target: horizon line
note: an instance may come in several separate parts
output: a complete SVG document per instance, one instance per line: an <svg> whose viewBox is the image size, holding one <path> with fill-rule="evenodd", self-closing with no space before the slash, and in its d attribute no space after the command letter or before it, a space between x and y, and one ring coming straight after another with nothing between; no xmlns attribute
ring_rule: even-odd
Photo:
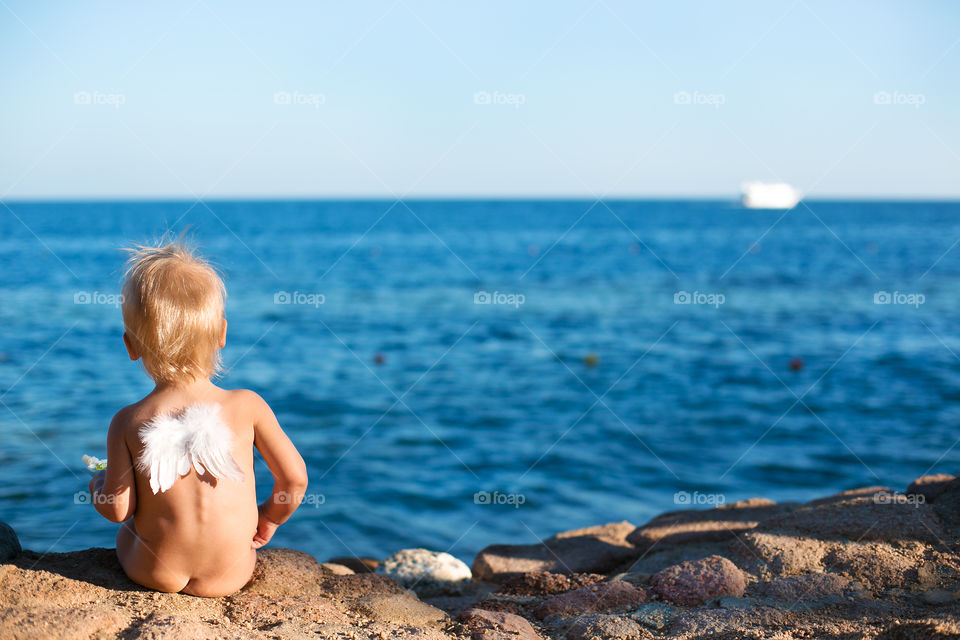
<svg viewBox="0 0 960 640"><path fill-rule="evenodd" d="M17 204L94 203L225 202L332 202L355 201L383 202L420 201L486 201L491 202L528 201L587 201L591 202L662 201L740 202L740 196L712 194L683 195L675 194L616 195L605 197L588 194L418 194L399 197L381 194L251 195L220 195L208 197L186 195L105 195L69 195L0 197L0 203ZM904 202L949 203L960 202L960 195L878 194L825 194L809 198L802 198L800 202Z"/></svg>

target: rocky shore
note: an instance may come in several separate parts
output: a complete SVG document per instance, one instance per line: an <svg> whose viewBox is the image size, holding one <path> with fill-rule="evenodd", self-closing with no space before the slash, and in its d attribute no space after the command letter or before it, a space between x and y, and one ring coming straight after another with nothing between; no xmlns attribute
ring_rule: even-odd
<svg viewBox="0 0 960 640"><path fill-rule="evenodd" d="M286 639L534 640L541 637L568 640L655 638L688 639L960 639L960 478L942 475L920 478L902 493L883 487L863 488L803 503L778 504L759 498L711 509L669 512L641 526L618 522L561 533L535 545L493 545L479 552L470 568L448 554L419 549L403 550L382 561L366 558L335 558L323 563L306 554L288 549L261 550L254 579L236 595L213 599L149 592L126 579L110 548L47 555L21 549L13 530L0 522L0 638L13 639Z"/></svg>

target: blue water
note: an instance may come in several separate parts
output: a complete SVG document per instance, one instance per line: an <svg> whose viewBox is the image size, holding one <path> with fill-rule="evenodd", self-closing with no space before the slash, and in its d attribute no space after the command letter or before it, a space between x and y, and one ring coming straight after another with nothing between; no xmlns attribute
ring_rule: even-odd
<svg viewBox="0 0 960 640"><path fill-rule="evenodd" d="M729 501L760 495L779 500L803 499L870 483L900 488L922 472L957 472L960 411L960 247L960 203L809 203L788 213L745 211L732 202L449 201L341 202L15 203L0 211L0 432L0 518L14 525L25 547L43 551L113 545L114 526L73 498L87 483L81 453L103 454L106 425L115 411L150 391L150 381L122 351L120 312L106 296L118 293L122 245L186 226L225 273L229 295L225 386L254 388L270 403L309 465L313 500L280 529L274 541L324 558L347 553L381 556L410 545L450 551L466 560L489 542L529 542L563 529L621 519L638 523L675 505L678 490ZM724 295L720 306L673 304L677 291ZM926 296L923 305L873 304L880 290ZM477 291L523 295L523 305L473 304ZM277 292L323 294L323 305L275 304ZM507 504L476 504L479 491L500 492ZM266 496L271 481L260 463L257 489ZM85 291L101 303L75 304ZM791 358L802 358L806 366L791 371Z"/></svg>

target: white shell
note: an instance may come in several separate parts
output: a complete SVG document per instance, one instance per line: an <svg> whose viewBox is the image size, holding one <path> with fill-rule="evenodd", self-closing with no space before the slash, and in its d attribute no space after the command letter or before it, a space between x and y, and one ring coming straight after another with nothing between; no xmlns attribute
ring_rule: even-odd
<svg viewBox="0 0 960 640"><path fill-rule="evenodd" d="M138 432L145 447L137 462L137 466L141 471L149 473L150 487L154 494L169 490L178 478L190 472L192 466L199 476L208 473L218 479L225 477L238 482L243 482L244 474L231 455L233 440L231 431L220 416L220 406L216 404L195 404L180 411L158 415L143 425Z"/></svg>

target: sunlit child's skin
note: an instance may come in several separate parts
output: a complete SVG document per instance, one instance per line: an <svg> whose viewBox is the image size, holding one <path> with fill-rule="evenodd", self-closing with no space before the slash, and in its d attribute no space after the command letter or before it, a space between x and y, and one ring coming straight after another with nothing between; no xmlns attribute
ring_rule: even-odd
<svg viewBox="0 0 960 640"><path fill-rule="evenodd" d="M256 550L269 542L278 526L287 520L300 504L308 482L304 462L289 438L285 435L268 405L254 391L221 389L207 379L197 379L178 384L160 384L142 400L117 412L110 425L107 438L108 468L94 476L89 485L97 512L113 522L123 523L115 539L120 563L131 580L154 590L213 597L234 593L248 582L255 566ZM227 478L214 478L208 471L199 476L194 468L178 478L169 490L153 494L148 475L134 465L144 449L138 430L154 417L198 404L218 404L223 421L233 434L233 458L245 476L241 483ZM274 477L273 493L259 508L256 502L252 448L257 447ZM124 338L131 360L140 358L126 334ZM221 348L225 342L226 326L225 320Z"/></svg>

